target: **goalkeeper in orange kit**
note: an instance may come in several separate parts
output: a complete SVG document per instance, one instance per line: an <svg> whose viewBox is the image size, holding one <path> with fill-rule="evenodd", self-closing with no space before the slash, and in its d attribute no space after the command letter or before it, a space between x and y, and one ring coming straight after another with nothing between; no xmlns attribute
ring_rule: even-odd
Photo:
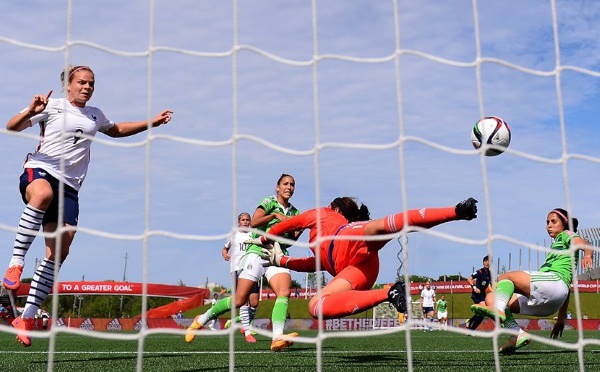
<svg viewBox="0 0 600 372"><path fill-rule="evenodd" d="M337 197L327 207L310 210L273 226L269 232L270 235L282 236L290 232L310 229L310 247L313 253L319 252L320 262L320 269L325 270L334 277L309 303L309 311L312 317L318 318L320 313L324 319L343 317L369 309L385 301L390 301L399 313L405 313L407 308L404 281L398 281L389 290L383 289L371 290L379 273L379 252L394 236L383 237L377 241L368 238L383 235L391 235L409 226L428 228L450 221L475 219L477 212L477 200L470 198L451 207L412 210L369 221L370 215L367 207L363 204L359 207L352 197ZM298 272L315 272L317 268L316 257L294 258L284 255L276 240L272 245L270 239L265 236L250 240L249 243L266 245L263 249L264 257L272 265L284 267Z"/></svg>

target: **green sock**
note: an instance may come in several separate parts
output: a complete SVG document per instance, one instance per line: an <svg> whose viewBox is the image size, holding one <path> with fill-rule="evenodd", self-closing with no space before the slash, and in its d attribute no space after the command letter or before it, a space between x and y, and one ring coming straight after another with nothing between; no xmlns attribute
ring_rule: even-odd
<svg viewBox="0 0 600 372"><path fill-rule="evenodd" d="M502 324L503 328L513 329L515 330L520 329L520 327L516 321L512 313L508 307L505 310L506 319L504 323Z"/></svg>
<svg viewBox="0 0 600 372"><path fill-rule="evenodd" d="M210 320L215 318L231 309L231 305L232 297L227 297L218 301L215 305L208 309L205 313L201 315L199 319L200 323L204 325Z"/></svg>
<svg viewBox="0 0 600 372"><path fill-rule="evenodd" d="M274 306L272 312L272 317L273 337L275 338L283 334L285 323L287 318L288 310L289 298L285 296L280 296L276 298Z"/></svg>
<svg viewBox="0 0 600 372"><path fill-rule="evenodd" d="M498 310L503 311L507 308L508 303L514 293L514 283L509 280L505 279L498 282L495 293L495 305Z"/></svg>

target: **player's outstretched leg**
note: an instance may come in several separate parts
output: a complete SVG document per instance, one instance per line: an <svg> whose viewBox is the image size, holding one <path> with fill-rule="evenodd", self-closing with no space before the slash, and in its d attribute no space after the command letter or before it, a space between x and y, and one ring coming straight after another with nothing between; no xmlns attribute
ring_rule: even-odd
<svg viewBox="0 0 600 372"><path fill-rule="evenodd" d="M394 306L399 313L405 313L407 309L405 287L404 281L398 281L388 290L388 299L390 303Z"/></svg>

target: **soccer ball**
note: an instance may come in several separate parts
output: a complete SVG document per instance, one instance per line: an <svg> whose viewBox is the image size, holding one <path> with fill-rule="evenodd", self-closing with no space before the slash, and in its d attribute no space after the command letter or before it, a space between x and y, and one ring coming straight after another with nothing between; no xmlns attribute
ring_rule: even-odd
<svg viewBox="0 0 600 372"><path fill-rule="evenodd" d="M507 123L499 117L492 116L490 117L484 117L476 122L471 133L471 140L474 148L478 149L483 146L485 151L484 154L487 156L496 156L501 154L509 146L511 139L511 132ZM493 148L485 148L488 146L496 146Z"/></svg>

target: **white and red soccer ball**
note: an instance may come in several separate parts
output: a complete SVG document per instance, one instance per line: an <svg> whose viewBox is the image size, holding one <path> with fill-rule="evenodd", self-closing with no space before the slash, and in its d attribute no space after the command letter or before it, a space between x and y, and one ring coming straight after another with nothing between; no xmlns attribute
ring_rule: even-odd
<svg viewBox="0 0 600 372"><path fill-rule="evenodd" d="M511 132L509 126L503 119L493 116L485 117L476 122L471 133L471 140L474 148L479 149L483 147L484 153L487 156L496 156L502 154L509 145L511 140Z"/></svg>

